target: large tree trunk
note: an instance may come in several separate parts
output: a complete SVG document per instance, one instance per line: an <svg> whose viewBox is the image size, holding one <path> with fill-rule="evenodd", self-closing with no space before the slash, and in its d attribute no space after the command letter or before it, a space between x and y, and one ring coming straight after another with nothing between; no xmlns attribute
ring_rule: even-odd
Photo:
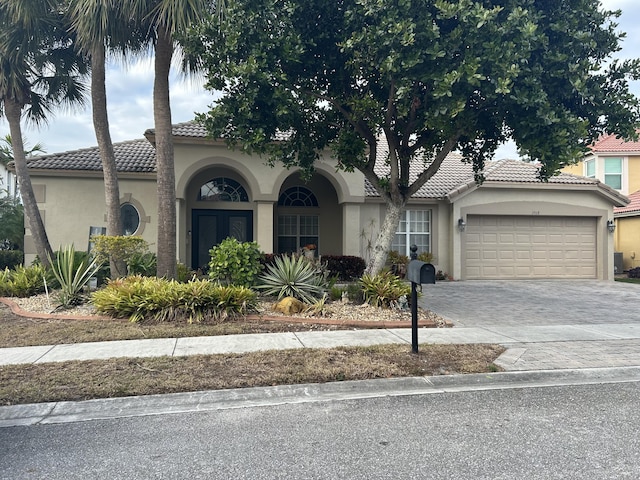
<svg viewBox="0 0 640 480"><path fill-rule="evenodd" d="M176 204L174 158L169 91L169 76L173 47L170 33L165 29L159 26L155 54L155 73L153 97L156 148L157 177L158 221L157 250L157 276L172 279L176 277Z"/></svg>
<svg viewBox="0 0 640 480"><path fill-rule="evenodd" d="M20 121L21 119L22 105L11 99L5 98L4 105L5 113L10 129L16 174L23 204L29 223L30 230L35 244L36 252L43 265L49 267L49 256L53 257L53 254L37 204L27 166L26 156L24 150L23 140Z"/></svg>
<svg viewBox="0 0 640 480"><path fill-rule="evenodd" d="M392 244L394 236L399 224L400 217L405 205L401 202L394 202L388 199L385 217L376 240L366 271L367 274L374 275L378 273L384 268L388 254Z"/></svg>
<svg viewBox="0 0 640 480"><path fill-rule="evenodd" d="M105 70L105 46L101 43L92 50L91 57L92 68L91 83L91 92L93 123L102 163L105 193L105 202L107 213L107 235L114 236L122 235L122 228L120 206L120 199L116 160L112 140L110 134L107 108ZM111 278L116 278L126 275L126 263L122 261L115 261L111 258L110 262Z"/></svg>

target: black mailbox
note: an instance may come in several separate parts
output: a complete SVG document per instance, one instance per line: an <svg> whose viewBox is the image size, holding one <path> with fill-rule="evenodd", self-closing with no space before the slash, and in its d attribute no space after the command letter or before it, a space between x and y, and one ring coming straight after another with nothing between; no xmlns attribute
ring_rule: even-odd
<svg viewBox="0 0 640 480"><path fill-rule="evenodd" d="M409 281L418 284L435 284L435 267L431 264L416 260L411 260L408 265L407 270L407 274L406 276Z"/></svg>

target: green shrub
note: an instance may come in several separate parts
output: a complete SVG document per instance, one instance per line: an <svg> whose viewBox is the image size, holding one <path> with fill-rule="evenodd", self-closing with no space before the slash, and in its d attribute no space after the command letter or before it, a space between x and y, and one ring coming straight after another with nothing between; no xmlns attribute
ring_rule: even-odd
<svg viewBox="0 0 640 480"><path fill-rule="evenodd" d="M25 267L19 264L13 271L5 268L0 276L0 296L27 297L35 295L44 292L45 288L45 278L46 270L42 265L38 264L29 267Z"/></svg>
<svg viewBox="0 0 640 480"><path fill-rule="evenodd" d="M52 273L60 286L60 290L58 294L58 299L63 307L68 307L80 303L82 297L81 293L91 278L97 273L101 266L95 259L91 260L85 255L83 259L78 263L78 256L72 244L63 249L62 246L55 255L55 258L49 258Z"/></svg>
<svg viewBox="0 0 640 480"><path fill-rule="evenodd" d="M210 278L224 284L230 284L248 287L254 284L262 267L260 260L262 255L256 242L240 242L234 238L228 237L210 250L209 275Z"/></svg>
<svg viewBox="0 0 640 480"><path fill-rule="evenodd" d="M185 264L181 263L177 263L176 268L176 273L177 271L176 277L177 281L181 283L185 283L189 280L194 279L197 273L188 268Z"/></svg>
<svg viewBox="0 0 640 480"><path fill-rule="evenodd" d="M364 272L366 267L366 263L364 259L356 256L340 255L322 255L322 262L326 264L326 268L331 272L331 275L336 276L339 281L349 281L360 278Z"/></svg>
<svg viewBox="0 0 640 480"><path fill-rule="evenodd" d="M6 268L13 269L19 265L24 264L24 253L19 250L0 250L0 269L4 269Z"/></svg>
<svg viewBox="0 0 640 480"><path fill-rule="evenodd" d="M372 276L365 274L360 280L363 289L364 301L376 307L382 307L389 308L392 302L397 302L400 297L404 295L408 297L411 293L411 289L410 285L399 278L389 271L386 270L376 275Z"/></svg>
<svg viewBox="0 0 640 480"><path fill-rule="evenodd" d="M309 304L315 304L323 294L328 283L324 274L314 263L301 256L292 255L292 256L285 255L280 257L275 257L273 264L267 265L267 271L259 277L259 283L256 288L263 291L267 295L277 295L278 299L290 296Z"/></svg>
<svg viewBox="0 0 640 480"><path fill-rule="evenodd" d="M92 253L100 264L108 264L112 261L117 270L111 272L111 277L115 278L127 275L126 267L131 259L136 255L141 255L148 252L149 245L145 240L138 236L119 236L95 235L90 239L94 244Z"/></svg>
<svg viewBox="0 0 640 480"><path fill-rule="evenodd" d="M149 252L134 252L129 258L127 262L127 269L128 275L156 276L157 270L157 257L155 253Z"/></svg>
<svg viewBox="0 0 640 480"><path fill-rule="evenodd" d="M110 281L106 287L92 294L92 301L98 312L117 317L127 317L134 322L145 320L166 321L185 319L190 323L206 320L223 320L233 315L247 313L255 308L257 294L248 288L240 286L224 286L205 280L196 280L185 283L152 277L133 276Z"/></svg>
<svg viewBox="0 0 640 480"><path fill-rule="evenodd" d="M417 259L426 263L432 263L434 259L434 257L433 253L429 252L421 252L421 253L417 255Z"/></svg>

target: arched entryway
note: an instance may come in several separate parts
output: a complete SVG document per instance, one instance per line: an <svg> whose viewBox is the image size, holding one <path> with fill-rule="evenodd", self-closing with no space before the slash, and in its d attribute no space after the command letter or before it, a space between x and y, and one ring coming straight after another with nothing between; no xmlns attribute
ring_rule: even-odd
<svg viewBox="0 0 640 480"><path fill-rule="evenodd" d="M222 168L212 168L199 173L192 179L187 190L188 200L188 207L190 211L190 248L191 268L196 269L206 270L210 259L209 250L227 237L233 237L242 242L254 240L254 212L247 184L241 176L230 170Z"/></svg>
<svg viewBox="0 0 640 480"><path fill-rule="evenodd" d="M343 215L334 186L326 177L319 173L314 174L310 181L303 180L297 172L288 177L282 184L279 192L277 205L274 211L274 241L275 251L279 253L287 253L300 251L304 247L313 246L316 254L329 254L338 255L342 254L343 242Z"/></svg>

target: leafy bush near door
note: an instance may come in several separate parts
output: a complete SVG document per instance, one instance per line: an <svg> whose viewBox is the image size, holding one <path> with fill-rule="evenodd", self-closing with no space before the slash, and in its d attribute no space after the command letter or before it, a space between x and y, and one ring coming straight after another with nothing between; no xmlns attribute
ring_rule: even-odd
<svg viewBox="0 0 640 480"><path fill-rule="evenodd" d="M262 268L261 260L262 254L259 249L257 242L240 242L234 238L228 237L210 250L209 275L210 278L224 284L230 284L249 287L255 283Z"/></svg>

